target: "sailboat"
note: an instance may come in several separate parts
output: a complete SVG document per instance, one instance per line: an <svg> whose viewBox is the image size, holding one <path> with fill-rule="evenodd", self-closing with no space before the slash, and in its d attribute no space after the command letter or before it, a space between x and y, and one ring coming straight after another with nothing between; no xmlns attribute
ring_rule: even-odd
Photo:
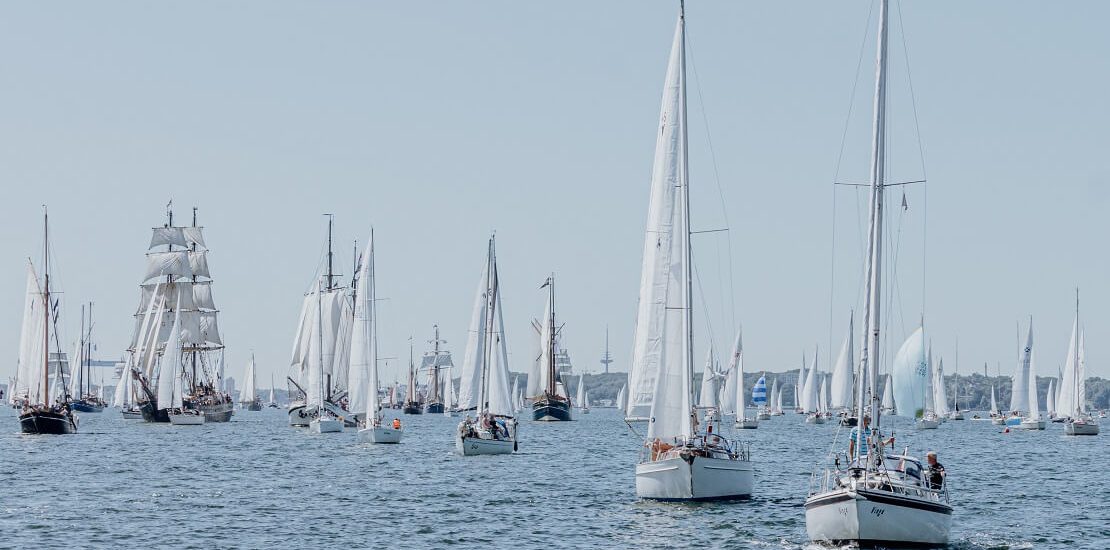
<svg viewBox="0 0 1110 550"><path fill-rule="evenodd" d="M1015 427L1026 430L1044 430L1046 426L1046 421L1040 413L1038 392L1036 382L1035 352L1032 348L1033 337L1032 330L1032 321L1030 321L1029 333L1027 343L1027 355L1025 359L1027 363L1022 366L1026 372L1025 377L1027 384L1024 389L1028 403L1027 414L1021 418L1019 424Z"/></svg>
<svg viewBox="0 0 1110 550"><path fill-rule="evenodd" d="M1066 416L1064 423L1064 434L1074 436L1099 434L1099 425L1096 418L1086 411L1086 388L1085 343L1084 332L1079 323L1079 298L1077 289L1076 294L1076 313L1069 344L1068 355L1062 375L1060 396L1057 403L1060 414Z"/></svg>
<svg viewBox="0 0 1110 550"><path fill-rule="evenodd" d="M953 382L953 409L949 417L952 420L965 420L965 417L959 406L959 383L958 362L959 354L958 339L956 343L955 354L954 381Z"/></svg>
<svg viewBox="0 0 1110 550"><path fill-rule="evenodd" d="M1046 411L1048 419L1053 420L1056 418L1055 391L1055 387L1056 379L1050 379L1046 394Z"/></svg>
<svg viewBox="0 0 1110 550"><path fill-rule="evenodd" d="M850 409L853 403L852 388L855 386L852 373L854 364L853 352L854 310L850 315L848 331L832 372L830 384L830 395L829 406L841 416L841 425L853 427L859 422L852 414Z"/></svg>
<svg viewBox="0 0 1110 550"><path fill-rule="evenodd" d="M438 325L433 325L434 337L429 343L433 343L433 350L424 353L422 359L421 370L426 370L429 376L428 389L428 394L425 399L424 412L430 414L439 414L445 412L447 408L444 403L446 390L442 386L442 372L452 366L452 358L450 352L441 349L441 345L447 342L440 338Z"/></svg>
<svg viewBox="0 0 1110 550"><path fill-rule="evenodd" d="M72 361L71 371L73 375L71 379L72 387L69 393L74 398L71 402L71 406L74 411L80 412L99 413L107 406L106 402L98 395L92 391L91 375L92 357L93 302L88 303L86 323L86 308L82 304L81 335L80 340L77 344Z"/></svg>
<svg viewBox="0 0 1110 550"><path fill-rule="evenodd" d="M548 288L544 316L540 332L540 343L542 347L538 369L538 384L536 388L540 393L531 395L533 421L572 421L570 401L563 391L559 391L560 375L556 362L558 354L557 339L560 327L556 326L555 307L555 285L553 273L540 288Z"/></svg>
<svg viewBox="0 0 1110 550"><path fill-rule="evenodd" d="M413 356L413 348L411 338L410 339L410 352L409 363L408 380L405 397L402 407L402 414L415 415L423 413L423 405L419 399L419 394L417 390L416 373Z"/></svg>
<svg viewBox="0 0 1110 550"><path fill-rule="evenodd" d="M770 413L767 405L768 401L765 374L762 374L753 387L751 396L753 404L757 407L757 421L770 420Z"/></svg>
<svg viewBox="0 0 1110 550"><path fill-rule="evenodd" d="M819 396L824 393L824 381L817 382L822 377L818 369L817 360L819 353L816 349L811 366L808 370L802 388L802 397L801 404L802 412L807 415L804 421L807 424L813 424L817 425L824 424L826 420L820 408L820 400Z"/></svg>
<svg viewBox="0 0 1110 550"><path fill-rule="evenodd" d="M915 419L915 429L922 430L937 429L941 422L942 417L938 414L937 383L937 369L934 365L932 357L932 349L930 342L925 360L925 386L924 407L920 416ZM939 405L943 407L945 402L942 398Z"/></svg>
<svg viewBox="0 0 1110 550"><path fill-rule="evenodd" d="M360 378L365 379L365 384L359 384L360 399L354 403L352 407L364 402L363 419L359 424L357 440L361 443L399 443L402 437L402 428L399 420L394 420L392 424L384 422L383 408L379 391L379 378L377 333L378 319L376 307L376 291L374 238L372 232L356 274L355 287L356 302L354 309L350 356L351 371L361 373Z"/></svg>
<svg viewBox="0 0 1110 550"><path fill-rule="evenodd" d="M807 533L812 541L869 546L948 545L952 511L945 486L934 488L926 484L922 463L914 457L888 453L882 437L868 437L867 430L857 428L855 447L858 453L843 464L838 457L835 464L814 475L811 490L805 504ZM857 384L857 417L862 419L869 404L872 417L871 430L881 430L883 417L879 391L880 318L883 247L884 190L886 183L885 165L887 32L888 1L880 0L870 185L864 328L865 335L859 373L867 373L868 380ZM898 399L899 412L907 403ZM891 370L897 375L899 365Z"/></svg>
<svg viewBox="0 0 1110 550"><path fill-rule="evenodd" d="M507 350L502 312L499 275L496 261L495 238L490 236L486 262L475 301L463 370L463 385L460 391L459 409L476 409L476 418L468 417L458 425L456 436L456 451L463 456L494 454L509 454L517 450L517 424L509 394L508 380L509 376Z"/></svg>
<svg viewBox="0 0 1110 550"><path fill-rule="evenodd" d="M294 339L288 381L291 401L287 410L289 426L308 427L319 410L327 410L330 415L343 421L345 426L354 426L358 418L341 404L349 396L348 383L350 376L349 356L351 331L353 323L353 304L350 289L343 285L334 268L333 237L334 218L328 214L327 239L327 252L321 260L323 274L316 278L304 296ZM323 393L323 403L317 403L317 395ZM319 380L323 380L321 388L316 389Z"/></svg>
<svg viewBox="0 0 1110 550"><path fill-rule="evenodd" d="M222 363L223 343L217 323L218 311L213 299L211 277L203 228L197 225L197 209L193 208L192 226L175 226L172 203L168 204L166 225L152 229L152 236L146 256L147 267L141 286L142 291L126 367L137 375L140 409L146 422L169 422L168 410L176 407L157 396L169 398L170 392L154 391L165 386L160 381L161 363L174 360L165 356L170 336L166 316L172 313L173 317L180 320L179 327L184 375L183 404L185 408L196 410L205 415L206 422L228 422L233 414L234 404L231 396L224 388ZM165 251L153 251L163 246Z"/></svg>
<svg viewBox="0 0 1110 550"><path fill-rule="evenodd" d="M627 407L627 383L622 385L622 386L618 392L616 399L616 408L622 411L625 411Z"/></svg>
<svg viewBox="0 0 1110 550"><path fill-rule="evenodd" d="M445 397L443 415L448 417L452 416L457 407L457 399L452 372L453 372L453 365L447 365L443 384L445 391Z"/></svg>
<svg viewBox="0 0 1110 550"><path fill-rule="evenodd" d="M185 389L183 356L185 352L181 332L182 289L178 289L174 309L174 318L159 367L159 374L157 380L157 401L160 406L164 405L168 421L174 425L200 425L205 423L205 415L196 409L186 408L184 400Z"/></svg>
<svg viewBox="0 0 1110 550"><path fill-rule="evenodd" d="M576 400L581 414L588 414L590 410L589 404L585 387L585 374L581 374L579 378Z"/></svg>
<svg viewBox="0 0 1110 550"><path fill-rule="evenodd" d="M44 210L43 276L41 285L32 264L28 261L27 280L17 375L17 386L10 390L21 407L19 418L22 434L72 434L77 432L78 420L70 405L70 397L64 389L65 361L51 361L52 349L60 349L57 326L57 299L51 296L50 277L50 253L48 215ZM57 367L53 375L63 390L55 393L52 400L50 379L52 362Z"/></svg>
<svg viewBox="0 0 1110 550"><path fill-rule="evenodd" d="M258 411L262 410L262 403L260 397L258 397L256 387L256 366L254 354L252 352L244 377L243 388L240 394L239 399L241 408L251 411Z"/></svg>
<svg viewBox="0 0 1110 550"><path fill-rule="evenodd" d="M317 327L310 351L315 351L316 361L312 362L309 369L308 380L309 385L306 405L308 409L316 409L309 422L309 430L318 434L342 432L343 424L328 407L327 395L330 385L324 375L326 362L325 357L324 324L323 320L327 297L324 281L322 278L313 297L313 309L316 319Z"/></svg>
<svg viewBox="0 0 1110 550"><path fill-rule="evenodd" d="M772 395L770 411L770 416L783 416L784 414L782 399L782 388L778 385L776 376L772 383L771 395Z"/></svg>
<svg viewBox="0 0 1110 550"><path fill-rule="evenodd" d="M634 345L633 365L656 365L654 386L648 399L650 410L647 432L639 461L635 468L637 497L665 500L701 500L743 498L751 496L754 484L754 472L747 447L723 437L716 425L706 422L704 430L699 429L693 399L693 274L687 144L685 28L684 6L681 2L666 76L656 146L641 282L640 305L636 328L637 340ZM640 334L649 336L659 349L640 345ZM661 288L645 288L644 282L657 282Z"/></svg>
<svg viewBox="0 0 1110 550"><path fill-rule="evenodd" d="M730 377L735 373L736 393L729 397L734 404L736 417L734 428L739 429L758 429L758 418L747 418L746 413L746 394L743 381L744 374L742 334L738 331L730 367ZM761 411L766 402L766 391L765 380L762 376L753 388L752 399Z"/></svg>
<svg viewBox="0 0 1110 550"><path fill-rule="evenodd" d="M1026 341L1019 357L1018 370L1012 380L1010 411L1005 424L1012 427L1020 428L1025 414L1031 411L1029 385L1033 346L1033 332L1031 320Z"/></svg>
<svg viewBox="0 0 1110 550"><path fill-rule="evenodd" d="M271 387L269 393L268 408L279 408L275 398L275 389L273 381L273 377L271 374Z"/></svg>
<svg viewBox="0 0 1110 550"><path fill-rule="evenodd" d="M125 365L120 372L120 378L117 383L113 398L113 406L120 408L124 419L141 419L142 415L137 405L137 397L135 392L134 379L132 372Z"/></svg>

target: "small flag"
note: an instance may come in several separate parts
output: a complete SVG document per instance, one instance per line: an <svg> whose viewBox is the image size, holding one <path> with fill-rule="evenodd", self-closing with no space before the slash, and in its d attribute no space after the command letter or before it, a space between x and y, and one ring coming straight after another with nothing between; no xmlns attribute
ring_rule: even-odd
<svg viewBox="0 0 1110 550"><path fill-rule="evenodd" d="M906 196L904 192L903 191L901 205L903 211L907 211L908 209L908 204Z"/></svg>

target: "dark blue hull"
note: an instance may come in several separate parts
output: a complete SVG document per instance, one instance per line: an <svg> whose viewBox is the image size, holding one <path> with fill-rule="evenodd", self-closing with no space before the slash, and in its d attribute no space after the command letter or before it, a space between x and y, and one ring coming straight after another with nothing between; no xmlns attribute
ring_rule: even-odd
<svg viewBox="0 0 1110 550"><path fill-rule="evenodd" d="M424 407L424 412L428 414L442 414L444 411L444 405L441 403L429 403Z"/></svg>
<svg viewBox="0 0 1110 550"><path fill-rule="evenodd" d="M533 420L538 421L568 421L572 420L569 401L541 399L533 402Z"/></svg>
<svg viewBox="0 0 1110 550"><path fill-rule="evenodd" d="M83 401L75 401L71 403L71 409L75 411L89 413L98 413L102 412L104 407L99 405L94 404Z"/></svg>

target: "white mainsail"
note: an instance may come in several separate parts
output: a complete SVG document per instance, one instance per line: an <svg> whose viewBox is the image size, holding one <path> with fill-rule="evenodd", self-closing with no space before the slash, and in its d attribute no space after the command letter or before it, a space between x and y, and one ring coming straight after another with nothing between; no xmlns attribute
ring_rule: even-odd
<svg viewBox="0 0 1110 550"><path fill-rule="evenodd" d="M1055 392L1055 379L1050 379L1050 380L1046 395L1046 411L1049 417L1056 417Z"/></svg>
<svg viewBox="0 0 1110 550"><path fill-rule="evenodd" d="M348 374L349 410L353 412L366 412L368 421L376 416L378 409L377 397L378 393L374 337L376 319L374 313L375 308L374 269L374 236L372 230L355 279L355 300L350 342Z"/></svg>
<svg viewBox="0 0 1110 550"><path fill-rule="evenodd" d="M990 411L993 415L1001 412L998 408L996 396L996 390L993 384L991 388L990 407Z"/></svg>
<svg viewBox="0 0 1110 550"><path fill-rule="evenodd" d="M579 376L578 384L576 390L576 396L575 401L577 405L581 408L589 408L584 405L585 401L585 379L584 374ZM516 382L514 378L514 396L516 391Z"/></svg>
<svg viewBox="0 0 1110 550"><path fill-rule="evenodd" d="M919 327L907 338L898 351L892 364L891 377L891 384L894 403L897 408L897 416L918 417L924 412L929 370L925 355L923 327Z"/></svg>
<svg viewBox="0 0 1110 550"><path fill-rule="evenodd" d="M742 364L738 367L742 350L742 333L738 331L737 337L725 376L725 380L719 401L722 415L743 414L744 399L743 395Z"/></svg>
<svg viewBox="0 0 1110 550"><path fill-rule="evenodd" d="M626 400L627 384L623 384L618 392L616 400L616 407L622 411L626 409L627 404Z"/></svg>
<svg viewBox="0 0 1110 550"><path fill-rule="evenodd" d="M654 155L648 213L643 250L641 277L629 380L629 391L626 416L631 419L645 419L652 415L653 397L658 394L657 381L668 345L680 343L670 340L666 330L666 320L675 315L666 308L675 298L676 270L684 268L672 262L672 257L682 244L673 242L676 225L676 189L686 178L685 152L683 139L685 66L684 45L684 28L680 20L676 28L667 70L660 110L660 121ZM664 432L682 431L678 423L667 420ZM670 388L672 384L665 384L664 389Z"/></svg>
<svg viewBox="0 0 1110 550"><path fill-rule="evenodd" d="M465 351L461 368L460 386L459 390L457 408L464 411L479 406L479 386L481 382L481 365L486 352L486 321L488 304L486 294L488 282L488 270L489 266L488 261L483 267L475 297Z"/></svg>
<svg viewBox="0 0 1110 550"><path fill-rule="evenodd" d="M253 403L257 399L256 380L256 365L253 352L252 354L244 376L243 386L240 392L239 402L245 404Z"/></svg>
<svg viewBox="0 0 1110 550"><path fill-rule="evenodd" d="M21 399L25 399L32 404L42 403L44 397L42 393L46 355L41 330L44 325L45 305L37 275L33 266L29 261L27 267L27 274L26 288L17 372L14 389L9 388L9 392Z"/></svg>
<svg viewBox="0 0 1110 550"><path fill-rule="evenodd" d="M943 358L940 358L938 362L937 367L933 375L934 403L934 410L938 415L943 416L948 415L948 403L946 391L946 386L944 382L944 369Z"/></svg>
<svg viewBox="0 0 1110 550"><path fill-rule="evenodd" d="M700 395L698 406L704 408L718 408L719 404L718 400L719 396L718 381L720 377L714 370L714 360L712 347L707 352L706 362L704 368L702 376Z"/></svg>
<svg viewBox="0 0 1110 550"><path fill-rule="evenodd" d="M853 402L852 396L854 385L852 373L855 364L853 354L854 311L850 316L848 331L832 372L830 405L834 409L845 409L851 406Z"/></svg>
<svg viewBox="0 0 1110 550"><path fill-rule="evenodd" d="M1033 419L1039 419L1041 415L1036 379L1035 352L1031 352L1030 357L1028 378L1027 397L1029 401L1028 416Z"/></svg>
<svg viewBox="0 0 1110 550"><path fill-rule="evenodd" d="M818 390L820 374L817 369L817 359L818 353L815 351L811 366L808 370L802 390L802 394L801 407L805 413L809 413L818 412Z"/></svg>
<svg viewBox="0 0 1110 550"><path fill-rule="evenodd" d="M486 384L482 392L485 398L484 405L480 402L479 409L495 415L513 416L514 412L508 382L510 375L501 300L500 283L496 260L495 243L491 237L489 252L489 264L492 270L488 292L492 293L492 299L488 300L490 305L494 310L489 316L496 321L492 328L495 332L487 336L491 339L487 348L490 355L485 362L488 371L485 376Z"/></svg>
<svg viewBox="0 0 1110 550"><path fill-rule="evenodd" d="M175 304L174 319L160 364L160 372L157 387L157 402L160 409L173 407L173 401L175 396L174 385L180 383L179 375L183 372L181 355L182 351L181 331L179 327L180 323L180 311Z"/></svg>
<svg viewBox="0 0 1110 550"><path fill-rule="evenodd" d="M1077 360L1083 354L1077 315L1074 321L1069 342L1068 351L1061 381L1061 389L1059 398L1056 404L1059 414L1064 417L1078 418L1083 414L1083 395L1080 381L1083 375L1080 371L1080 365L1081 361Z"/></svg>
<svg viewBox="0 0 1110 550"><path fill-rule="evenodd" d="M1030 369L1030 364L1033 345L1033 332L1032 321L1030 324L1026 342L1021 352L1019 367L1012 381L1010 411L1012 412L1025 413L1030 411L1029 389Z"/></svg>

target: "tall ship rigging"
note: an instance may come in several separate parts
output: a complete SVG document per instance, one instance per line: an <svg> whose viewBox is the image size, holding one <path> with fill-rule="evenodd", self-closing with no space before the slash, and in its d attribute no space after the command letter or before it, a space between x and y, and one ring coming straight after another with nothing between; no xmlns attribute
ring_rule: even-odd
<svg viewBox="0 0 1110 550"><path fill-rule="evenodd" d="M57 324L61 302L51 290L49 231L48 215L44 210L43 223L44 238L42 262L43 274L40 281L32 263L28 260L26 289L17 373L14 390L10 388L14 402L20 406L19 420L22 434L72 434L77 432L78 420L71 407L71 397L67 389L67 363L63 358Z"/></svg>
<svg viewBox="0 0 1110 550"><path fill-rule="evenodd" d="M308 427L322 408L349 427L356 426L355 416L347 409L351 329L354 323L354 301L353 290L341 282L341 276L334 271L333 234L334 218L328 213L327 246L323 261L323 274L316 278L305 293L294 340L288 384L291 402L288 410L289 424L295 427Z"/></svg>
<svg viewBox="0 0 1110 550"><path fill-rule="evenodd" d="M180 363L182 409L202 414L207 422L228 422L232 416L234 405L231 397L223 388L223 342L217 323L218 311L214 303L207 248L202 227L197 225L197 208L193 208L192 226L175 226L171 201L167 209L167 224L152 229L152 237L148 247L146 272L140 285L140 304L134 316L135 323L124 372L134 378L139 407L144 420L151 422L169 422L172 393L161 390L168 385L172 389L172 382L162 380L163 374L176 377L178 373L166 373L162 363ZM178 326L176 338L172 338L174 325ZM166 355L180 353L180 358ZM168 347L171 340L177 344Z"/></svg>
<svg viewBox="0 0 1110 550"><path fill-rule="evenodd" d="M558 336L560 327L556 327L555 306L555 280L552 274L540 288L548 288L545 312L540 333L542 347L539 374L539 385L542 392L532 398L533 420L540 421L572 421L570 399L561 391L564 387L560 380L560 374L557 363L559 357Z"/></svg>
<svg viewBox="0 0 1110 550"><path fill-rule="evenodd" d="M425 399L424 412L430 414L443 414L447 409L446 399L449 392L447 385L452 383L449 376L445 380L444 376L453 366L451 353L440 348L447 341L440 338L438 325L434 325L434 337L429 343L433 344L433 349L425 353L422 358L421 369L427 371L429 379L427 395Z"/></svg>
<svg viewBox="0 0 1110 550"><path fill-rule="evenodd" d="M402 414L423 414L423 409L422 404L419 399L419 394L417 388L417 378L416 369L414 363L412 342L410 337L410 346L408 378L405 399L402 408Z"/></svg>

